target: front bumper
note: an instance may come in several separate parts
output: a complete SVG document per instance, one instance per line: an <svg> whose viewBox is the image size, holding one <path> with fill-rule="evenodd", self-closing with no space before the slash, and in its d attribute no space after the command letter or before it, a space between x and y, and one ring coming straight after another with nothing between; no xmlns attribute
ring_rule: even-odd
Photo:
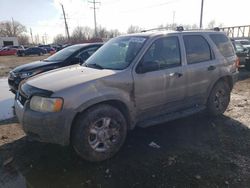
<svg viewBox="0 0 250 188"><path fill-rule="evenodd" d="M70 141L70 132L72 121L73 123L74 114L68 111L63 111L55 113L43 113L34 111L29 108L29 101L26 101L24 105L22 105L20 101L17 99L15 99L15 110L17 117L23 128L23 129L28 136L33 140L34 140L42 142L53 143L63 145L68 145Z"/></svg>

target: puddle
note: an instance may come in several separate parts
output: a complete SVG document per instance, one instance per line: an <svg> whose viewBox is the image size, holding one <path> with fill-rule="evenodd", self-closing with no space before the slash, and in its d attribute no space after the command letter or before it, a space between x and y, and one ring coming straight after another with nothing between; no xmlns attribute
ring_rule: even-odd
<svg viewBox="0 0 250 188"><path fill-rule="evenodd" d="M3 120L11 118L14 116L12 107L14 103L14 95L13 93L9 91L8 81L7 78L1 78L0 81L0 114L0 120Z"/></svg>

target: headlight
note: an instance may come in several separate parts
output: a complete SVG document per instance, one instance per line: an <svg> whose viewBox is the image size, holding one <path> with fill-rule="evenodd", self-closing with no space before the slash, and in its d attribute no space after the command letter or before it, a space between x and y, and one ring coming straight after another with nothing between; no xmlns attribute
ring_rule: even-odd
<svg viewBox="0 0 250 188"><path fill-rule="evenodd" d="M24 72L19 74L20 78L24 78L22 79L27 78L33 76L43 71L40 70L39 71L29 72Z"/></svg>
<svg viewBox="0 0 250 188"><path fill-rule="evenodd" d="M33 96L31 99L30 106L31 109L35 111L42 112L57 112L61 111L63 104L63 99L59 98L49 98L37 96Z"/></svg>

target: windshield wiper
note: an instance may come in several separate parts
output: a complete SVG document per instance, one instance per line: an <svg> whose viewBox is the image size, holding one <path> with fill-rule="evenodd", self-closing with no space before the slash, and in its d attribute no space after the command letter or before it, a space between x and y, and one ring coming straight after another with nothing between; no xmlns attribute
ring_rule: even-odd
<svg viewBox="0 0 250 188"><path fill-rule="evenodd" d="M105 69L100 65L95 63L93 64L89 64L85 63L84 65L87 67L101 69Z"/></svg>

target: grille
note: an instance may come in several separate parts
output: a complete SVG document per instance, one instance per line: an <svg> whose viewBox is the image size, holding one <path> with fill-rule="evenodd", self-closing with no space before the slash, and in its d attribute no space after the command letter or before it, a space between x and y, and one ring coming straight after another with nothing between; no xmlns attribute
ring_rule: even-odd
<svg viewBox="0 0 250 188"><path fill-rule="evenodd" d="M19 92L17 94L17 100L23 105L24 105L27 99L26 97Z"/></svg>

